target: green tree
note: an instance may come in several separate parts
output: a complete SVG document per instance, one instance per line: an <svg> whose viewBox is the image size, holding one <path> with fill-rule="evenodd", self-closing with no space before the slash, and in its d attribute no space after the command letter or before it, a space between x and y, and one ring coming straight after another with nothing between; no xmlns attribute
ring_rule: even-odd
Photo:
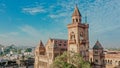
<svg viewBox="0 0 120 68"><path fill-rule="evenodd" d="M0 52L0 56L4 56L5 55L4 52Z"/></svg>
<svg viewBox="0 0 120 68"><path fill-rule="evenodd" d="M51 68L90 68L90 63L83 60L83 59L80 55L80 54L75 53L74 52L72 56L68 56L70 55L66 52L65 52L61 55L56 57L52 65L51 64ZM69 60L70 63L68 63L68 58Z"/></svg>
<svg viewBox="0 0 120 68"><path fill-rule="evenodd" d="M8 54L10 51L10 49L5 49L4 52L6 54Z"/></svg>
<svg viewBox="0 0 120 68"><path fill-rule="evenodd" d="M21 50L23 49L18 49L17 52L19 54L21 54Z"/></svg>
<svg viewBox="0 0 120 68"><path fill-rule="evenodd" d="M32 52L32 48L28 48L24 51L27 52Z"/></svg>

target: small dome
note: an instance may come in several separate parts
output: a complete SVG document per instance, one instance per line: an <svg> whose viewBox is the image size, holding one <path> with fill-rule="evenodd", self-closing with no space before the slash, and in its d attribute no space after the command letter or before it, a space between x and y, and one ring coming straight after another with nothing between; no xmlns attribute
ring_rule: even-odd
<svg viewBox="0 0 120 68"><path fill-rule="evenodd" d="M97 41L94 46L93 49L103 49L102 45L98 42L100 41Z"/></svg>

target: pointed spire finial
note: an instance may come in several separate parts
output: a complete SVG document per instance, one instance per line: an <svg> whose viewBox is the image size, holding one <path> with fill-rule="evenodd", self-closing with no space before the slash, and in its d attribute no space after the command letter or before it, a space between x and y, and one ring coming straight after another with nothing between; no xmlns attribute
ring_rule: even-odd
<svg viewBox="0 0 120 68"><path fill-rule="evenodd" d="M76 2L75 7L77 7L77 3Z"/></svg>
<svg viewBox="0 0 120 68"><path fill-rule="evenodd" d="M79 0L75 0L74 3L77 7L78 1Z"/></svg>
<svg viewBox="0 0 120 68"><path fill-rule="evenodd" d="M71 15L74 16L81 16L80 12L76 4L73 14Z"/></svg>
<svg viewBox="0 0 120 68"><path fill-rule="evenodd" d="M103 48L99 41L97 40L93 48L94 49L103 49Z"/></svg>
<svg viewBox="0 0 120 68"><path fill-rule="evenodd" d="M42 42L42 41L41 39L39 45L42 46L44 46Z"/></svg>

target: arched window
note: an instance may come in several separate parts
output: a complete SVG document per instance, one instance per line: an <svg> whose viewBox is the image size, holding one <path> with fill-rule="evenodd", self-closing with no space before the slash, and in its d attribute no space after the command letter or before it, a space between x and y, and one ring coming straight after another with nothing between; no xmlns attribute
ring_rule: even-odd
<svg viewBox="0 0 120 68"><path fill-rule="evenodd" d="M90 62L92 62L92 58L90 58Z"/></svg>
<svg viewBox="0 0 120 68"><path fill-rule="evenodd" d="M120 65L120 60L118 63L119 67Z"/></svg>
<svg viewBox="0 0 120 68"><path fill-rule="evenodd" d="M107 60L105 60L105 64L107 64Z"/></svg>
<svg viewBox="0 0 120 68"><path fill-rule="evenodd" d="M112 64L112 60L111 59L110 64Z"/></svg>
<svg viewBox="0 0 120 68"><path fill-rule="evenodd" d="M117 61L114 62L117 63Z"/></svg>
<svg viewBox="0 0 120 68"><path fill-rule="evenodd" d="M70 40L75 40L75 36L74 32L71 32L70 35Z"/></svg>
<svg viewBox="0 0 120 68"><path fill-rule="evenodd" d="M78 22L78 19L76 19L76 22Z"/></svg>
<svg viewBox="0 0 120 68"><path fill-rule="evenodd" d="M74 23L74 18L73 21Z"/></svg>
<svg viewBox="0 0 120 68"><path fill-rule="evenodd" d="M98 51L95 51L95 54L98 54Z"/></svg>
<svg viewBox="0 0 120 68"><path fill-rule="evenodd" d="M110 63L109 59L108 61L108 65Z"/></svg>

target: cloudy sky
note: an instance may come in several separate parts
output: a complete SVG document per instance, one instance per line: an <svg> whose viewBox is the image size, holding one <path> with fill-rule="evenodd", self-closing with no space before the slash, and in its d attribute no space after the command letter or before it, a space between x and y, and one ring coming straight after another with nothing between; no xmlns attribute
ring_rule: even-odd
<svg viewBox="0 0 120 68"><path fill-rule="evenodd" d="M89 30L90 44L91 48L98 39L104 47L120 47L120 4L120 0L0 0L0 44L7 45L13 44L20 45L35 46L39 43L39 39L40 40L44 41L44 44L50 38L58 38L67 39L67 24L71 23L71 16L75 6L75 4L77 4L82 15L82 21L84 24L85 20L85 16L87 16L87 24L88 22L90 26Z"/></svg>

